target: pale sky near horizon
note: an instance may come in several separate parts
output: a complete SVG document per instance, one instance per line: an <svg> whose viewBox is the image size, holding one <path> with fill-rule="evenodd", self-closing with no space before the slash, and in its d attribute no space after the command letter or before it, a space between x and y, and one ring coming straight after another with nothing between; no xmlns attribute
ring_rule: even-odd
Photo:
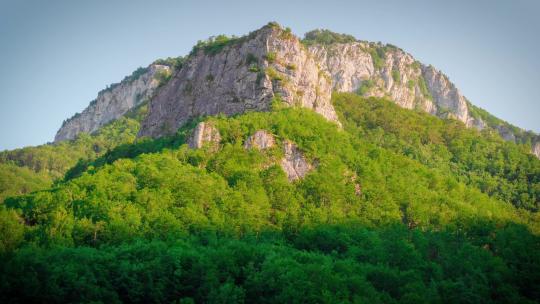
<svg viewBox="0 0 540 304"><path fill-rule="evenodd" d="M150 1L134 0L60 1L0 0L0 150L40 144L52 141L63 120L84 109L97 95L98 91L130 74L139 66L145 66L158 58L186 55L197 41L219 34L242 35L259 28L272 20L290 28L299 36L312 29L323 28L353 35L359 39L394 44L410 53L418 60L442 70L472 103L519 127L540 132L540 102L537 91L540 81L540 1L530 0L392 1L291 1Z"/></svg>

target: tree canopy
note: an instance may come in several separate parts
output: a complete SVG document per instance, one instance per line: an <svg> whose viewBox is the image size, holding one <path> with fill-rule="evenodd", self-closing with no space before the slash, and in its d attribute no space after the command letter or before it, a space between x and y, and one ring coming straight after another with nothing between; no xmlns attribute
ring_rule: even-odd
<svg viewBox="0 0 540 304"><path fill-rule="evenodd" d="M384 99L367 99L351 94L337 94L333 97L343 128L304 108L277 108L270 112L205 118L221 132L220 149L190 149L185 142L196 122L189 123L170 138L129 140L131 129L110 125L125 142L82 161L49 189L6 198L0 209L0 300L6 302L94 302L263 303L301 302L318 303L421 303L536 302L540 297L540 229L537 210L539 163L521 146L505 142L492 135L470 130L458 123L398 108ZM298 181L290 182L279 164L284 140L293 141L316 168ZM243 142L259 129L275 135L277 145L267 150L246 149ZM86 139L92 143L100 135L94 134Z"/></svg>

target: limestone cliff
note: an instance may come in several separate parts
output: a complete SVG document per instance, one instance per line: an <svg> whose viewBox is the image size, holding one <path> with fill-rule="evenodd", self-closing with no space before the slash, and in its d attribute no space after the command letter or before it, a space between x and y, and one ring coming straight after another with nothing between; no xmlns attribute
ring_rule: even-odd
<svg viewBox="0 0 540 304"><path fill-rule="evenodd" d="M482 126L482 122L470 116L467 100L445 75L431 66L425 66L414 59L411 55L396 47L377 43L354 41L354 42L327 44L313 44L309 47L310 51L320 63L322 68L332 76L334 90L341 92L358 92L363 95L368 96L386 97L402 107L409 109L420 109L429 113L443 117L452 117L462 121L469 126Z"/></svg>
<svg viewBox="0 0 540 304"><path fill-rule="evenodd" d="M167 71L171 68L167 66L154 64L145 69L140 69L130 76L118 84L113 85L111 88L101 91L96 99L81 113L77 114L65 121L55 136L55 142L74 139L81 132L91 133L97 130L105 124L122 116L132 108L149 99L160 82L154 77L158 71Z"/></svg>
<svg viewBox="0 0 540 304"><path fill-rule="evenodd" d="M270 24L247 36L229 42L216 52L215 49L220 45L203 46L194 52L186 61L184 65L150 102L148 115L143 122L140 135L155 137L175 132L179 127L194 117L220 114L229 115L251 111L262 111L269 110L273 100L280 100L289 105L297 105L312 109L333 121L338 120L330 101L332 87L330 77L318 68L318 64L295 36L274 24Z"/></svg>
<svg viewBox="0 0 540 304"><path fill-rule="evenodd" d="M538 137L532 144L532 152L536 157L540 158L540 137Z"/></svg>

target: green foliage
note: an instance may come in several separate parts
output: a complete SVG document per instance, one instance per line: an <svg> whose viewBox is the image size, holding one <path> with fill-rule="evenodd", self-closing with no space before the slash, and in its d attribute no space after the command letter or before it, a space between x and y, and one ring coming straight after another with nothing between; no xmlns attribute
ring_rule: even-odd
<svg viewBox="0 0 540 304"><path fill-rule="evenodd" d="M476 106L475 106L468 102L468 108L470 113L472 117L479 119L485 122L488 127L495 129L501 126L511 131L514 135L517 143L529 145L534 141L537 135L532 132L521 129L513 125L494 116L485 110Z"/></svg>
<svg viewBox="0 0 540 304"><path fill-rule="evenodd" d="M538 192L539 161L526 154L520 147L463 127L460 123L402 109L388 101L362 98L351 94L336 94L333 98L344 128L340 128L307 108L282 107L277 95L269 112L252 112L228 118L224 116L205 118L218 128L222 138L220 150L191 149L184 143L197 121L190 122L173 136L154 140L144 139L115 146L91 161L84 161L53 188L6 199L0 211L0 302L102 302L263 303L308 302L315 303L482 302L527 303L540 299L540 227L537 213L514 207L504 196L510 184L519 194ZM280 165L283 139L293 141L316 168L302 179L290 183ZM265 130L276 136L276 147L263 151L244 149L244 141L257 130ZM478 182L496 183L495 192L485 191Z"/></svg>
<svg viewBox="0 0 540 304"><path fill-rule="evenodd" d="M540 297L538 285L538 266L529 263L538 260L538 238L515 226L508 226L489 236L473 231L467 231L472 237L450 231L410 231L396 226L374 230L352 226L328 226L324 225L301 231L287 238L274 234L238 239L211 235L186 238L172 241L142 240L97 248L88 246L44 248L24 247L8 260L0 275L3 282L0 286L2 302L97 302L118 303L122 302L239 303L298 303L309 302L348 303L359 302L376 303L423 302L467 303L490 302L513 303L532 303ZM489 244L489 250L484 249L484 244Z"/></svg>
<svg viewBox="0 0 540 304"><path fill-rule="evenodd" d="M368 49L369 54L371 55L374 66L377 69L381 69L384 67L385 63L385 49L381 47L372 47Z"/></svg>
<svg viewBox="0 0 540 304"><path fill-rule="evenodd" d="M453 120L445 121L424 113L416 113L402 109L391 102L373 98L365 99L349 94L338 94L334 97L336 109L342 116L345 128L350 132L368 140L380 146L418 161L431 168L450 173L459 180L503 201L510 202L518 207L536 211L540 206L540 161L528 153L527 148L503 141L500 137L490 134L482 134Z"/></svg>
<svg viewBox="0 0 540 304"><path fill-rule="evenodd" d="M293 64L287 64L286 67L287 69L293 71L297 69L297 66Z"/></svg>
<svg viewBox="0 0 540 304"><path fill-rule="evenodd" d="M2 203L5 198L11 196L26 194L38 190L46 189L52 185L52 179L45 173L37 173L25 167L21 167L11 163L0 163L0 203Z"/></svg>
<svg viewBox="0 0 540 304"><path fill-rule="evenodd" d="M248 53L247 57L246 58L246 65L250 66L253 65L257 65L258 63L258 58L252 53Z"/></svg>
<svg viewBox="0 0 540 304"><path fill-rule="evenodd" d="M401 82L401 77L400 73L398 69L393 69L392 72L392 77L394 81L394 82L399 83Z"/></svg>
<svg viewBox="0 0 540 304"><path fill-rule="evenodd" d="M304 38L302 42L307 45L318 44L328 45L336 43L344 43L355 42L356 38L350 35L336 33L329 30L323 29L317 29L312 31L305 33Z"/></svg>
<svg viewBox="0 0 540 304"><path fill-rule="evenodd" d="M273 63L275 62L277 58L277 54L274 52L269 52L265 55L265 59L269 62L267 63Z"/></svg>
<svg viewBox="0 0 540 304"><path fill-rule="evenodd" d="M158 86L162 86L166 84L170 80L172 76L172 72L169 70L158 70L154 75L154 80L155 78L158 82L159 83Z"/></svg>
<svg viewBox="0 0 540 304"><path fill-rule="evenodd" d="M362 81L356 93L359 95L364 96L368 93L370 89L374 87L375 85L374 81L371 79L367 79Z"/></svg>
<svg viewBox="0 0 540 304"><path fill-rule="evenodd" d="M25 228L22 220L15 210L9 210L0 205L0 257L4 256L5 253L11 252L17 248L23 241Z"/></svg>
<svg viewBox="0 0 540 304"><path fill-rule="evenodd" d="M411 79L411 81L410 79L407 83L407 87L411 90L413 90L415 88L416 84L416 82L415 81Z"/></svg>
<svg viewBox="0 0 540 304"><path fill-rule="evenodd" d="M24 194L49 187L54 180L63 178L65 173L71 168L86 164L120 146L133 143L140 126L140 122L146 113L146 104L143 103L129 112L123 117L103 127L97 132L91 135L82 132L74 141L65 141L58 143L0 152L0 202L9 196Z"/></svg>
<svg viewBox="0 0 540 304"><path fill-rule="evenodd" d="M274 81L281 81L283 80L283 76L273 68L271 67L269 67L265 69L266 76L267 74L273 82Z"/></svg>
<svg viewBox="0 0 540 304"><path fill-rule="evenodd" d="M280 34L280 38L283 39L292 39L294 38L294 34L293 34L291 29L290 27L286 27Z"/></svg>
<svg viewBox="0 0 540 304"><path fill-rule="evenodd" d="M270 105L271 103L271 109L275 111L284 109L287 105L286 104L278 93L272 99Z"/></svg>
<svg viewBox="0 0 540 304"><path fill-rule="evenodd" d="M217 36L213 36L208 39L204 41L200 40L197 43L193 48L190 55L196 54L199 50L204 50L205 54L214 55L220 52L224 48L229 45L239 42L241 38L235 36L229 37L225 35L219 35Z"/></svg>
<svg viewBox="0 0 540 304"><path fill-rule="evenodd" d="M183 65L186 59L184 59L186 58L181 56L179 57L169 57L165 59L159 59L155 61L154 62L153 64L169 66L169 67L174 69L175 70L179 70Z"/></svg>
<svg viewBox="0 0 540 304"><path fill-rule="evenodd" d="M144 67L139 67L130 75L126 76L121 82L111 84L107 86L107 88L99 92L98 94L102 94L104 92L111 91L122 83L130 83L138 79L139 77L148 72L148 67L142 68ZM90 103L91 104L96 102L96 100L95 100Z"/></svg>
<svg viewBox="0 0 540 304"><path fill-rule="evenodd" d="M420 76L418 80L418 85L423 96L431 100L433 99L433 98L427 87L427 85L423 76Z"/></svg>

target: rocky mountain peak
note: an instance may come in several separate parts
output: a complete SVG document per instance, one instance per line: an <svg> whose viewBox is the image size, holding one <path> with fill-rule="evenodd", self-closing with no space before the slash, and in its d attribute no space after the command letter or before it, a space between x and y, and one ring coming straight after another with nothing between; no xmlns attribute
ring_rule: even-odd
<svg viewBox="0 0 540 304"><path fill-rule="evenodd" d="M291 106L295 105L310 108L333 121L337 121L337 116L330 102L331 92L331 79L324 71L320 70L314 58L293 34L275 24L270 24L244 37L218 41L214 40L196 47L181 69L177 71L170 81L160 90L150 104L148 116L143 122L140 135L155 137L172 133L190 119L199 116L222 114L229 115L253 111L264 111L269 110L273 101L279 101Z"/></svg>
<svg viewBox="0 0 540 304"><path fill-rule="evenodd" d="M199 43L194 47L190 55L174 68L164 65L155 64L107 90L102 91L86 110L68 120L57 133L55 141L73 139L81 132L93 132L106 123L121 116L145 100L149 100L148 114L142 123L139 136L157 137L173 133L186 122L196 117L220 114L231 115L254 111L267 111L275 104L304 107L314 110L329 120L340 124L331 102L331 92L355 92L364 96L385 97L404 108L419 110L444 118L457 119L469 127L480 129L489 128L499 133L504 139L519 143L531 143L534 152L536 142L530 141L536 134L523 131L509 124L491 117L489 113L479 114L479 110L466 99L446 75L432 66L420 63L410 54L393 45L361 41L349 35L337 34L327 30L317 30L306 33L303 41L276 23L270 23L245 36L229 38L221 35ZM164 72L170 73L160 87L155 75Z"/></svg>

